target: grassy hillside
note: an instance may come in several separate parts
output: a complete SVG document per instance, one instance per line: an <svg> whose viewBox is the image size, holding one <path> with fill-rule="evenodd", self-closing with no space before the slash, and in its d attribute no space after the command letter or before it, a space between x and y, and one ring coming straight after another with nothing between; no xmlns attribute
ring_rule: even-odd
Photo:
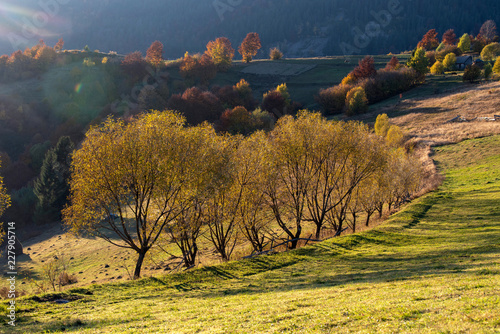
<svg viewBox="0 0 500 334"><path fill-rule="evenodd" d="M351 72L358 63L365 56L354 56L350 57L347 63L345 57L337 56L339 57L318 58L283 59L278 61L264 60L257 60L247 64L240 62L235 62L233 67L227 73L219 73L214 83L218 85L235 85L242 77L249 82L254 92L254 96L260 101L264 93L283 83L287 83L291 96L292 100L299 102L306 108L313 110L319 110L319 106L315 100L315 96L318 95L320 89L330 87L339 84L346 75ZM391 59L393 55L374 55L375 65L377 69L384 68ZM400 62L405 63L410 55L397 55Z"/></svg>
<svg viewBox="0 0 500 334"><path fill-rule="evenodd" d="M500 135L437 148L435 157L438 167L446 173L445 183L439 190L414 202L383 225L371 231L331 240L295 251L256 259L208 267L177 275L144 279L132 282L78 288L59 295L47 295L20 299L18 331L28 333L55 332L88 333L339 333L357 332L452 333L460 332L493 333L500 331L498 315L500 311L500 198ZM51 301L62 298L68 300L69 304L56 304Z"/></svg>

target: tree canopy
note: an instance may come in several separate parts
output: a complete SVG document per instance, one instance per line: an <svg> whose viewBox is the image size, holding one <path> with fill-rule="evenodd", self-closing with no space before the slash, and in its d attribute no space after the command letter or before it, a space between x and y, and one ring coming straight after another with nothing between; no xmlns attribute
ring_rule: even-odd
<svg viewBox="0 0 500 334"><path fill-rule="evenodd" d="M251 61L253 57L257 54L258 50L262 47L259 35L257 33L253 32L248 34L243 41L238 50L241 55L242 55L243 59L243 61L247 63Z"/></svg>

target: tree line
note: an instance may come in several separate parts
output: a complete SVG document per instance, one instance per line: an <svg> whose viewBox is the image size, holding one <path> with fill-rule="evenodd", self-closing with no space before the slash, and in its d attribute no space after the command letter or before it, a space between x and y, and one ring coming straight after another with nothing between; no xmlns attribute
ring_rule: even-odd
<svg viewBox="0 0 500 334"><path fill-rule="evenodd" d="M63 212L63 221L76 233L96 235L117 246L134 250L138 255L134 276L139 278L146 253L160 240L171 242L180 249L186 267L195 265L200 246L200 237L205 236L222 260L229 260L238 244L246 240L256 252L263 251L272 232L281 231L286 237L289 248L295 248L306 226L314 226L318 239L326 226L340 234L348 224L355 232L357 216L364 211L367 225L373 213L404 202L419 189L420 169L418 162L401 147L403 135L400 129L390 125L386 116L377 121L375 134L368 126L358 122L330 122L319 114L302 111L296 117L283 116L271 132L258 131L246 137L216 132L211 125L186 126L186 118L172 111L156 112L142 114L128 122L110 118L100 125L90 128L81 146L73 155L70 186L70 204Z"/></svg>

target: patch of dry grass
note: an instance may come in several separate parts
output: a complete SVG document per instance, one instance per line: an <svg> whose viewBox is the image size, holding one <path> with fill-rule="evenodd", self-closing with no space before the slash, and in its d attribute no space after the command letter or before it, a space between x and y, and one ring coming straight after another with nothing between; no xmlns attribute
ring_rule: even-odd
<svg viewBox="0 0 500 334"><path fill-rule="evenodd" d="M453 118L460 116L470 120L479 117L492 117L500 112L500 82L493 82L480 85L473 85L467 86L454 93L439 95L429 98L408 99L388 108L388 112L408 112L401 116L392 118L391 121L404 129L414 141L431 146L438 146L460 142L464 140L500 134L500 122L475 121L456 123L447 123Z"/></svg>
<svg viewBox="0 0 500 334"><path fill-rule="evenodd" d="M467 85L439 95L405 99L387 107L377 113L385 112L391 115L402 115L391 118L391 122L403 128L410 139L411 146L416 147L415 152L422 162L424 173L424 187L419 195L435 189L441 184L443 177L438 173L432 157L433 153L433 147L458 143L464 140L490 136L500 134L500 121L493 122L479 121L477 117L491 117L500 114L500 82L491 82L478 85ZM460 115L470 121L454 123L448 121Z"/></svg>

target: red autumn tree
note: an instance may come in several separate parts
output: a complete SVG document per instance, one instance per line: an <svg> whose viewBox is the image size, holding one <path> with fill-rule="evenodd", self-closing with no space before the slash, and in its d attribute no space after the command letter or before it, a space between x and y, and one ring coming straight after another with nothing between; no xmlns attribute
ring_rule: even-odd
<svg viewBox="0 0 500 334"><path fill-rule="evenodd" d="M220 37L214 41L210 41L207 45L207 49L206 54L211 58L213 62L219 69L223 70L227 70L231 66L233 57L234 57L235 51L232 47L231 43L228 38Z"/></svg>
<svg viewBox="0 0 500 334"><path fill-rule="evenodd" d="M42 46L44 47L39 48L34 58L37 60L37 65L39 70L44 70L50 66L55 61L56 57L57 57L56 52L54 49L47 46Z"/></svg>
<svg viewBox="0 0 500 334"><path fill-rule="evenodd" d="M484 39L486 43L484 44L488 44L494 41L497 36L497 27L494 21L492 20L488 20L482 25L478 38L480 38Z"/></svg>
<svg viewBox="0 0 500 334"><path fill-rule="evenodd" d="M388 70L395 70L399 68L400 67L400 63L397 57L393 56L392 58L387 64L385 69Z"/></svg>
<svg viewBox="0 0 500 334"><path fill-rule="evenodd" d="M181 112L186 118L187 122L193 125L199 124L205 121L213 122L219 119L224 111L224 109L219 99L212 93L207 91L203 91L196 87L187 89L183 94L176 94L172 95L168 102L168 108L174 110Z"/></svg>
<svg viewBox="0 0 500 334"><path fill-rule="evenodd" d="M418 48L423 48L427 50L432 50L437 48L439 44L439 42L437 38L438 34L435 29L431 29L424 35L422 40L418 43Z"/></svg>
<svg viewBox="0 0 500 334"><path fill-rule="evenodd" d="M443 35L443 43L447 45L455 45L457 42L457 37L453 29L448 29Z"/></svg>
<svg viewBox="0 0 500 334"><path fill-rule="evenodd" d="M216 66L212 60L207 54L203 54L200 59L199 62L198 75L201 83L204 84L208 83L208 82L216 76L217 72L217 68Z"/></svg>
<svg viewBox="0 0 500 334"><path fill-rule="evenodd" d="M261 42L258 33L252 32L254 33L248 33L246 37L243 41L238 50L241 55L242 55L243 59L244 62L249 63L256 54L261 47Z"/></svg>
<svg viewBox="0 0 500 334"><path fill-rule="evenodd" d="M151 45L147 51L146 57L146 61L156 67L160 67L164 63L163 54L163 45L160 41L156 41L151 44Z"/></svg>
<svg viewBox="0 0 500 334"><path fill-rule="evenodd" d="M133 82L135 82L139 80L147 74L147 69L146 71L147 63L143 57L141 52L136 51L125 56L124 60L122 61L121 66L122 70L130 77Z"/></svg>
<svg viewBox="0 0 500 334"><path fill-rule="evenodd" d="M186 52L182 61L180 65L180 72L182 76L186 79L195 79L196 75L196 69L199 63L199 60L195 58L197 57L192 56L187 52Z"/></svg>
<svg viewBox="0 0 500 334"><path fill-rule="evenodd" d="M217 72L216 67L212 60L208 55L204 54L200 57L199 55L191 56L187 51L184 57L180 66L180 72L183 77L190 80L198 80L200 84L204 85L208 84L210 80L214 78Z"/></svg>
<svg viewBox="0 0 500 334"><path fill-rule="evenodd" d="M63 38L60 38L58 42L55 44L54 49L56 51L60 51L62 50L64 46L64 42Z"/></svg>
<svg viewBox="0 0 500 334"><path fill-rule="evenodd" d="M358 66L356 66L352 72L352 73L356 79L357 80L376 76L377 72L377 71L374 64L374 58L370 56L366 56L365 58L360 61L359 60Z"/></svg>
<svg viewBox="0 0 500 334"><path fill-rule="evenodd" d="M287 105L285 97L278 91L274 90L264 95L262 103L262 109L272 114L277 118L279 118L287 113Z"/></svg>
<svg viewBox="0 0 500 334"><path fill-rule="evenodd" d="M239 134L247 135L251 133L255 130L255 121L253 118L251 113L247 111L246 107L238 106L232 109L227 109L221 116L219 124L219 130L221 131L230 133L234 135Z"/></svg>

